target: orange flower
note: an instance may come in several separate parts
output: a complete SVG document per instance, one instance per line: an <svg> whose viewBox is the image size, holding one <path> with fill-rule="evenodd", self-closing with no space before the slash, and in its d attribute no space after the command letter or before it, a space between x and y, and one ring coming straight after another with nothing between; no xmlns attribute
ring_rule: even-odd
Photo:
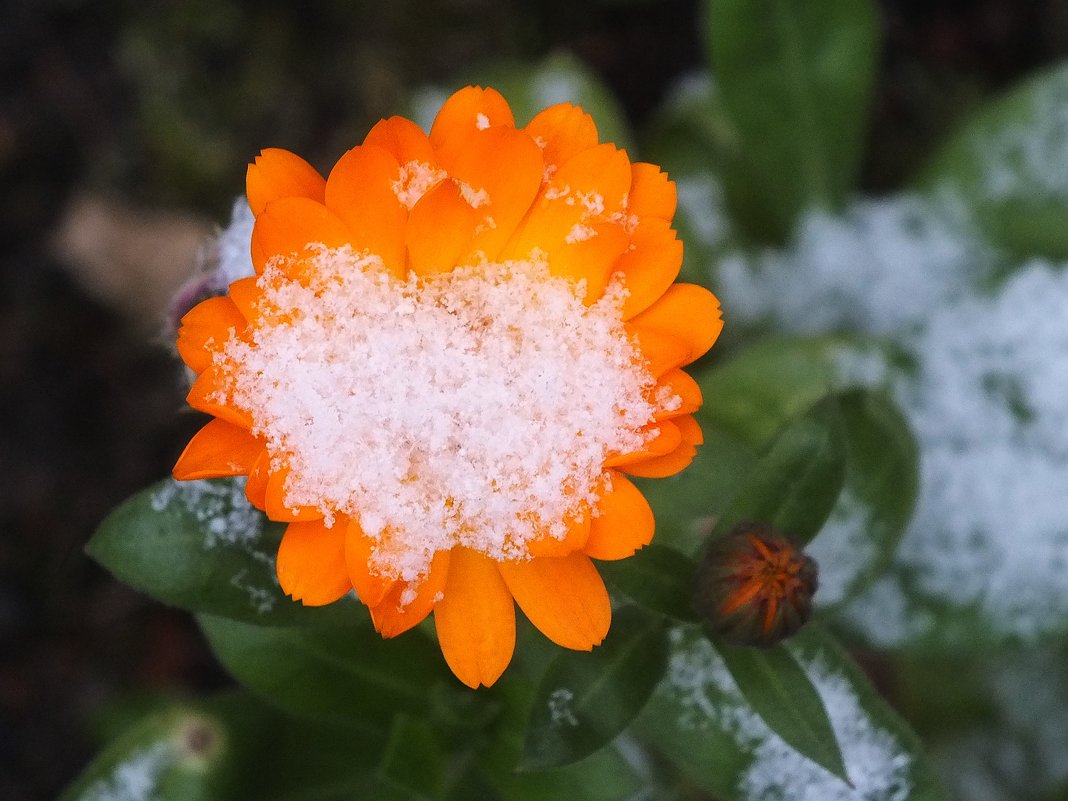
<svg viewBox="0 0 1068 801"><path fill-rule="evenodd" d="M182 319L177 350L198 376L187 398L191 406L215 417L192 439L173 470L179 480L246 475L247 498L272 519L289 523L277 555L277 573L284 592L308 605L328 604L354 589L383 637L396 636L433 614L443 655L456 676L470 687L493 684L511 660L515 638L515 602L546 637L567 648L587 650L603 641L611 617L608 593L591 559L623 559L650 542L655 524L648 503L627 476L663 477L687 467L703 437L693 417L702 400L697 384L680 368L708 351L722 328L716 298L700 287L675 283L683 251L670 224L676 206L675 186L654 165L635 163L611 144L599 144L592 118L568 103L552 106L518 129L506 101L494 90L467 87L445 102L428 136L406 118L384 119L323 178L306 162L285 150L265 150L247 170L247 196L256 220L250 248L257 275L231 283L228 295L203 301Z"/></svg>

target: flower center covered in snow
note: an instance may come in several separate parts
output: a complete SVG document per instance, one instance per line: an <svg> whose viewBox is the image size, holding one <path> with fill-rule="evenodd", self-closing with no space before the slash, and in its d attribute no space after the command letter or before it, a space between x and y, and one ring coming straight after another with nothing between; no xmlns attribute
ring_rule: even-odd
<svg viewBox="0 0 1068 801"><path fill-rule="evenodd" d="M606 456L640 449L645 440L642 430L662 404L649 401L655 382L621 323L625 290L617 282L593 305L583 303L584 285L551 275L544 260L489 263L401 281L387 272L378 256L321 247L302 264L312 276L301 283L287 276L282 259L270 263L258 282L265 293L250 334L232 336L215 358L224 376L225 401L252 414L254 435L264 438L275 470L289 469L284 498L288 507L317 507L331 523L337 513L356 519L375 542L374 569L411 582L424 574L434 553L460 544L498 560L528 558L526 544L540 536L564 537L571 519L587 517L604 488Z"/></svg>

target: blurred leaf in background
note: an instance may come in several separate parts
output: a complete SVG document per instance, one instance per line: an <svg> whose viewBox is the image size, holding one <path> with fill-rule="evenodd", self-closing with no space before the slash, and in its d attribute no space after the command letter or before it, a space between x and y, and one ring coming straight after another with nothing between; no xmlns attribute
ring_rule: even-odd
<svg viewBox="0 0 1068 801"><path fill-rule="evenodd" d="M736 138L723 178L733 217L757 241L783 241L800 211L812 207L839 209L854 187L859 168L879 49L876 7L868 0L829 0L817 4L782 0L716 0L706 5L711 69Z"/></svg>

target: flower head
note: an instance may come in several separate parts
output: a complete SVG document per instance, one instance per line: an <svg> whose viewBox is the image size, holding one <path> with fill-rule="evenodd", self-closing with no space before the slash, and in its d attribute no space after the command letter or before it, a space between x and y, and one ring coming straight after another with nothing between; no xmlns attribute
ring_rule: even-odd
<svg viewBox="0 0 1068 801"><path fill-rule="evenodd" d="M611 144L599 144L592 118L570 104L553 105L520 129L497 91L469 87L448 98L428 134L399 116L378 123L362 143L342 156L325 180L306 162L285 150L265 150L248 169L247 195L255 219L250 248L257 275L232 282L228 295L203 301L183 318L177 349L198 376L187 398L191 406L216 417L190 441L174 469L177 479L247 475L247 497L273 520L289 523L277 555L278 578L284 591L307 604L328 604L354 589L384 637L396 636L433 613L443 655L455 674L470 687L493 684L510 661L515 641L515 602L539 630L564 647L587 650L602 641L611 622L608 594L591 559L624 559L651 540L654 521L647 502L627 476L673 475L690 463L702 434L692 415L702 401L696 383L680 369L709 350L721 328L717 300L703 288L675 283L682 249L670 225L676 203L674 186L656 166L634 163Z"/></svg>
<svg viewBox="0 0 1068 801"><path fill-rule="evenodd" d="M744 522L707 546L698 572L694 605L708 628L729 642L742 645L771 646L795 634L811 617L813 596L818 586L818 565L793 540L765 524Z"/></svg>

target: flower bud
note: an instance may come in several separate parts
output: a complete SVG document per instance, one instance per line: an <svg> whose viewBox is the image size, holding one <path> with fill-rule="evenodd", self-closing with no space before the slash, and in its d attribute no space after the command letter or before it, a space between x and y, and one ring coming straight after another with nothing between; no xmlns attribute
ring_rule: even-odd
<svg viewBox="0 0 1068 801"><path fill-rule="evenodd" d="M816 563L794 541L764 523L740 523L724 536L708 544L697 573L694 606L708 629L732 644L769 647L795 634L811 615L813 595L817 587L818 568Z"/></svg>

